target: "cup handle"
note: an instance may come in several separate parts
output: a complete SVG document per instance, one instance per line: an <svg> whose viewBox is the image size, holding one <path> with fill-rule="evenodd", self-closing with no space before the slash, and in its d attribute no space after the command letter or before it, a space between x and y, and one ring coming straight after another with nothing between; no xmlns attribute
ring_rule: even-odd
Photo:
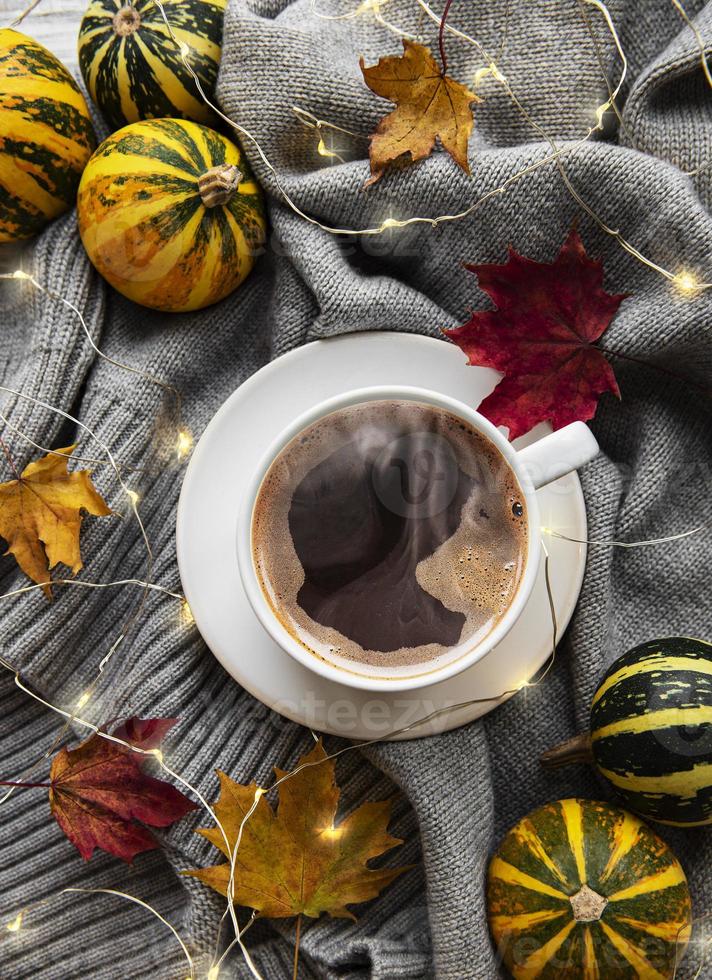
<svg viewBox="0 0 712 980"><path fill-rule="evenodd" d="M599 451L598 443L588 426L584 422L576 421L558 430L517 452L517 460L528 475L535 489L539 489L564 475L577 469L595 457Z"/></svg>

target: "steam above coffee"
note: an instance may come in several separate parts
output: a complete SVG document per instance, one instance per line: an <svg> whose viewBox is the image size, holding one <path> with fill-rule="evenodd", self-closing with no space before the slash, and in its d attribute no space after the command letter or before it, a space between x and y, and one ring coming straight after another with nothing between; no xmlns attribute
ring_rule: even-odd
<svg viewBox="0 0 712 980"><path fill-rule="evenodd" d="M473 646L489 633L509 607L522 577L527 549L527 507L515 476L495 446L482 434L444 409L406 400L368 402L338 410L314 423L288 444L272 464L260 488L252 516L253 560L263 592L279 620L304 647L326 660L352 670L359 664L382 674L414 666L432 670L450 649L466 642Z"/></svg>

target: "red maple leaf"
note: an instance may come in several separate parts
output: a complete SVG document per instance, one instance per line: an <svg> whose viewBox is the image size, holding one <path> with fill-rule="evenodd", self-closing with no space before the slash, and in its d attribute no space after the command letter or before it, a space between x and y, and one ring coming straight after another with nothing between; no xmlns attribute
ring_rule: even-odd
<svg viewBox="0 0 712 980"><path fill-rule="evenodd" d="M196 807L191 801L169 783L146 774L142 767L147 761L143 756L95 733L74 749L62 748L52 760L50 772L50 809L61 829L86 861L97 847L129 863L136 854L159 847L158 841L144 824L154 827L167 827ZM131 718L113 733L143 748L156 747L166 730L174 723L174 719L145 719Z"/></svg>
<svg viewBox="0 0 712 980"><path fill-rule="evenodd" d="M162 740L170 729L176 724L177 718L163 718L141 719L135 716L128 719L113 731L113 735L130 743L135 746L148 751L159 746Z"/></svg>
<svg viewBox="0 0 712 980"><path fill-rule="evenodd" d="M601 394L608 390L621 397L612 367L602 352L592 345L606 330L626 294L610 295L602 289L603 273L602 262L589 258L574 226L553 263L541 263L520 255L510 246L508 263L501 265L466 265L467 269L477 275L480 288L487 292L496 305L495 310L474 313L466 325L444 332L465 352L469 363L493 368L505 375L493 392L481 403L478 410L497 426L508 426L510 440L526 433L539 422L550 420L555 430L573 421L593 418Z"/></svg>

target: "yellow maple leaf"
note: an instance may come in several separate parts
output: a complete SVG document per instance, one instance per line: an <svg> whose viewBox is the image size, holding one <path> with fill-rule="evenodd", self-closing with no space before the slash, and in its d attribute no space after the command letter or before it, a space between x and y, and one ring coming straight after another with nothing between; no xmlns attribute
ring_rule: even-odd
<svg viewBox="0 0 712 980"><path fill-rule="evenodd" d="M359 61L365 82L372 91L396 104L397 108L383 118L370 138L370 162L372 175L367 184L375 183L394 161L414 162L430 155L437 137L445 149L465 172L470 172L467 156L468 141L474 122L471 104L482 100L464 85L444 74L427 47L403 38L404 55L382 57L375 66L366 68L363 57Z"/></svg>
<svg viewBox="0 0 712 980"><path fill-rule="evenodd" d="M298 761L307 766L279 786L279 810L275 812L262 794L251 817L245 822L235 864L233 899L236 903L258 910L264 917L281 918L305 914L314 918L325 912L335 917L356 918L346 905L368 901L378 895L382 889L409 867L370 869L366 863L403 842L387 833L393 800L363 804L335 827L334 823L340 792L335 780L335 761L320 762L327 757L320 740L311 752ZM244 817L254 802L259 788L254 783L244 786L218 771L222 791L214 810L233 849ZM231 872L228 862L216 866L186 872L226 896ZM220 828L197 830L228 857L229 853ZM276 768L277 778L285 773Z"/></svg>
<svg viewBox="0 0 712 980"><path fill-rule="evenodd" d="M0 536L8 542L7 554L12 554L23 571L36 583L45 583L42 588L50 598L49 570L60 562L70 567L73 574L82 568L79 537L83 510L97 516L107 516L112 512L91 482L91 472L84 470L68 473L67 458L75 450L73 445L55 452L63 455L49 454L28 464L17 479L0 484Z"/></svg>

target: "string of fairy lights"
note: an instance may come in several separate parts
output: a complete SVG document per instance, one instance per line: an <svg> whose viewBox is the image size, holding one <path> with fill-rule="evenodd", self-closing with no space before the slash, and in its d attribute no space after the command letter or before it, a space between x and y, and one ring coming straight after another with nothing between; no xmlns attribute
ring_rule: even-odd
<svg viewBox="0 0 712 980"><path fill-rule="evenodd" d="M712 936L705 935L700 939L694 939L694 930L712 920L712 913L708 913L694 918L688 926L681 926L677 933L676 942L677 952L675 958L671 980L676 980L684 957L685 948L682 944L687 940L690 945L698 945L701 951L700 962L695 972L689 980L699 980L703 975L712 943ZM680 951L682 947L682 955Z"/></svg>
<svg viewBox="0 0 712 980"><path fill-rule="evenodd" d="M31 3L23 9L17 17L10 23L9 27L14 28L18 27L33 10L40 4L41 0L31 0Z"/></svg>
<svg viewBox="0 0 712 980"><path fill-rule="evenodd" d="M540 675L533 681L525 681L496 697L483 699L474 699L434 711L427 716L386 736L363 743L350 745L328 756L327 759L336 759L346 752L360 747L364 744L374 744L385 741L407 734L414 729L425 724L444 712L456 711L476 703L489 702L503 699L516 693L526 687L535 687L542 683L553 666L557 638L555 613L548 575L548 562L550 557L546 554L546 572L547 592L552 613L553 634L552 639L552 654ZM214 811L207 803L198 790L173 769L166 764L160 750L141 750L146 754L153 755L167 774L183 785L199 799L208 813L222 831L228 848L231 852L231 882L227 895L232 896L237 854L243 834L244 827L253 813L262 795L275 789L285 780L297 774L303 767L298 767L277 780L267 789L260 789L256 792L253 805L242 821L234 847L231 849L227 836ZM95 732L114 741L118 741L126 747L136 749L128 743L102 732L99 727L76 714L88 701L90 694L85 693L79 700L73 712L67 712L34 694L21 680L15 672L15 680L19 688L30 696L36 698L40 703L64 716L68 724L74 722L86 727ZM132 582L138 585L155 588L179 600L184 600L180 594L141 580L124 580L125 584ZM83 588L105 588L123 583L90 583L73 580L61 580ZM217 977L220 966L231 947L228 947L219 959L215 960L208 974L211 980ZM251 959L247 950L243 948L243 954L254 976L260 976ZM38 588L37 584L8 592L5 597ZM240 936L240 945L244 946L241 940L244 930L240 928L235 919L233 924ZM566 536L548 529L542 529L562 538ZM660 538L644 543L651 544L660 543ZM13 668L3 660L2 665L9 669ZM232 916L235 908L230 909L228 904L228 910ZM598 542L592 541L587 543L602 543L611 544L611 542ZM625 547L625 543L612 542ZM15 926L16 919L10 924ZM672 536L664 540L673 540ZM115 643L112 650L117 648ZM690 533L685 531L684 536ZM232 946L238 941L234 940Z"/></svg>
<svg viewBox="0 0 712 980"><path fill-rule="evenodd" d="M56 898L66 894L87 894L96 895L103 894L117 897L137 905L145 909L158 919L174 936L181 948L188 964L190 980L195 977L195 964L192 956L183 939L171 923L152 906L141 899L120 890L108 888L88 888L72 886L64 888L56 894ZM28 910L20 911L12 921L5 926L9 932L17 932L22 928L23 922ZM43 900L32 906L33 911L50 904L50 900Z"/></svg>
<svg viewBox="0 0 712 980"><path fill-rule="evenodd" d="M190 625L194 621L185 597L152 581L153 553L138 507L140 496L126 481L123 474L131 470L116 459L111 450L91 428L67 412L15 389L0 385L0 391L31 402L72 422L98 443L105 455L101 458L73 456L74 460L110 465L138 526L146 552L145 578L126 578L104 583L70 579L53 579L52 585L105 589L132 585L141 589L141 598L100 663L97 673L70 712L43 698L26 685L18 671L2 657L0 665L12 673L17 688L66 720L53 745L35 765L47 759L73 723L155 760L163 771L193 795L220 830L229 854L230 870L226 908L218 929L229 915L235 936L219 955L219 932L206 980L217 980L224 960L237 944L253 977L262 979L242 938L256 918L254 911L245 926L239 927L233 896L238 851L244 835L244 829L263 795L269 794L306 767L337 759L349 751L399 738L445 714L476 705L501 701L523 690L541 685L554 665L558 638L556 616L549 574L550 556L544 545L545 580L552 621L552 651L537 675L493 697L473 699L440 708L400 729L365 742L350 744L316 762L301 764L274 780L268 788L257 788L253 803L242 821L233 847L213 808L198 789L167 764L160 749L145 750L108 733L77 713L90 702L106 665L142 615L147 596L152 589L180 602L182 623ZM203 100L240 135L251 142L259 158L272 175L281 198L298 216L332 235L373 235L414 224L435 226L467 217L489 200L539 168L554 163L574 200L601 228L644 265L668 279L684 293L693 294L712 288L712 282L699 281L689 270L672 271L646 257L619 232L597 215L572 185L562 163L603 126L603 116L610 108L620 115L616 101L628 70L626 57L608 9L602 0L578 0L600 11L623 66L617 84L609 90L609 98L595 110L596 124L574 144L560 147L524 108L498 64L502 53L493 59L478 40L446 22L444 31L475 48L484 64L475 72L475 88L489 75L504 88L513 105L549 146L552 151L512 176L459 213L434 217L386 218L377 226L360 229L332 227L304 212L288 193L277 171L253 134L221 112L206 95L190 63L190 48L175 35L161 0L153 0ZM174 451L178 460L189 456L194 442L190 433L181 426L181 397L176 388L141 370L108 357L95 343L80 309L21 269L0 278L22 280L77 315L85 336L97 356L162 388L174 400L177 432ZM70 888L23 908L6 927L9 932L20 932L25 916L65 892L114 895L143 907L172 932L186 959L192 980L197 966L180 934L154 907L133 895L111 889ZM542 534L590 546L630 548L656 546L710 531L710 525L702 525L677 534L635 542L573 538L556 529L541 527ZM324 142L324 130L360 139L368 138L316 117L308 110L294 105L294 114L318 135L317 154L343 164L343 157ZM316 17L345 20L369 14L383 27L401 37L414 36L384 18L381 10L389 0L365 0L350 12L338 16L318 13L312 1ZM688 16L680 0L670 0L696 35L706 79L712 85L703 37ZM65 455L39 445L0 413L0 419L29 443L44 452ZM442 19L424 0L414 0L422 14L440 25ZM30 584L1 595L2 600L41 588L41 584ZM16 27L41 1L35 0L12 24ZM696 976L701 976L708 949L705 945L703 960ZM0 800L3 804L13 792L12 788Z"/></svg>
<svg viewBox="0 0 712 980"><path fill-rule="evenodd" d="M680 0L671 0L673 6L677 9L685 23L693 33L699 49L701 66L709 86L712 87L712 73L708 64L706 46L703 36L699 29L689 16Z"/></svg>
<svg viewBox="0 0 712 980"><path fill-rule="evenodd" d="M339 236L377 236L389 230L418 224L434 227L468 217L492 197L505 193L512 184L550 162L554 162L570 195L600 228L638 261L667 279L685 293L697 293L712 289L712 282L701 281L686 268L674 272L646 256L617 229L610 226L585 200L573 185L563 166L562 157L571 154L597 130L603 128L603 115L611 108L625 80L627 61L619 36L604 0L579 0L598 9L603 16L623 65L620 79L611 97L596 109L596 123L580 141L572 146L561 148L524 107L505 76L478 40L447 23L444 29L450 34L474 46L485 63L480 70L479 81L488 73L501 84L517 110L552 149L552 154L510 176L505 182L483 195L462 211L433 217L418 215L403 219L387 217L377 225L360 228L338 227L322 222L302 209L288 192L277 169L272 163L254 134L225 114L206 94L199 77L191 65L191 47L176 36L161 0L153 0L160 12L168 34L177 46L182 63L193 80L202 99L221 119L252 144L260 160L270 173L285 204L302 219L328 233ZM382 8L389 0L367 0L351 12L354 16ZM440 24L442 17L434 12L424 0L414 0L433 21ZM321 155L331 155L326 150L320 133ZM331 16L316 12L313 0L312 7L317 17ZM397 29L399 35L410 36L407 32ZM320 121L319 131L326 124Z"/></svg>

